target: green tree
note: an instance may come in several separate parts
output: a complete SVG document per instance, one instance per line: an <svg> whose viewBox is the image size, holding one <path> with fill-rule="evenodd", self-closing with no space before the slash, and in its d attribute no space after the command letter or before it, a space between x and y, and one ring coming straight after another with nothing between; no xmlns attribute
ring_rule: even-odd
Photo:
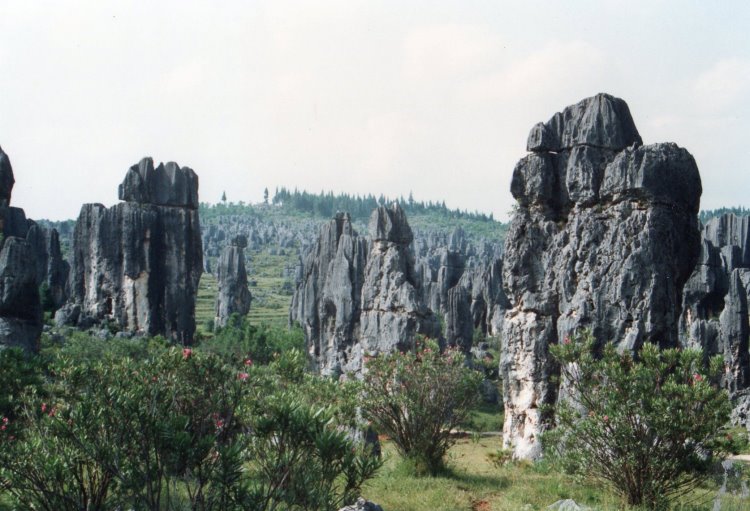
<svg viewBox="0 0 750 511"><path fill-rule="evenodd" d="M604 345L598 357L592 335L584 334L550 349L561 366L561 381L565 398L561 399L556 410L557 428L543 437L547 454L569 471L599 480L609 485L631 506L644 506L650 509L666 509L671 500L692 490L708 477L710 467L727 452L728 442L721 430L729 418L730 404L727 394L715 384L722 367L721 358L712 358L708 368L703 368L701 352L693 350L659 350L655 345L645 344L635 357L629 352L619 353L612 344Z"/></svg>
<svg viewBox="0 0 750 511"><path fill-rule="evenodd" d="M429 341L413 352L386 354L367 360L362 393L362 412L365 418L371 421L376 430L386 434L392 439L400 454L412 462L418 475L437 474L444 466L444 456L456 440L449 432L465 420L471 408L478 400L482 374L466 367L464 354L451 348L441 354L436 343Z"/></svg>

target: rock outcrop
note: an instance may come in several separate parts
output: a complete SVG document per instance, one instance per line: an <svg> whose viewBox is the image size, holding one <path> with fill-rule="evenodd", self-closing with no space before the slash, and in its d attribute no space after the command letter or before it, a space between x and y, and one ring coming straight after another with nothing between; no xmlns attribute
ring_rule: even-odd
<svg viewBox="0 0 750 511"><path fill-rule="evenodd" d="M300 322L304 330L307 344L315 369L324 374L337 374L361 371L363 356L400 349L405 350L412 346L417 333L433 336L439 335L438 321L425 305L420 283L416 276L411 245L413 235L402 209L395 203L392 207L380 207L373 212L370 221L370 241L366 240L355 231L348 214L340 213L321 229L317 242L305 258L301 278L290 307L290 322Z"/></svg>
<svg viewBox="0 0 750 511"><path fill-rule="evenodd" d="M10 206L12 191L15 181L10 159L0 147L0 230L2 237L0 244L0 347L20 347L28 351L38 351L42 326L42 311L39 290L39 286L47 280L47 267L40 267L40 261L46 253L46 242L40 249L35 242L40 238L51 234L27 219L23 209Z"/></svg>
<svg viewBox="0 0 750 511"><path fill-rule="evenodd" d="M380 206L371 215L369 226L371 245L365 272L361 304L362 309L360 339L364 351L369 354L399 350L404 351L412 348L416 334L420 333L435 338L440 336L439 322L430 309L426 307L421 284L416 274L413 253L410 246L414 237L402 208L395 202L391 207Z"/></svg>
<svg viewBox="0 0 750 511"><path fill-rule="evenodd" d="M549 356L548 347L579 329L589 329L599 343L614 343L622 350L635 350L645 343L676 347L683 288L698 259L701 245L697 219L702 183L693 157L685 150L670 142L644 146L625 102L602 93L563 110L546 123L534 126L529 137L528 154L515 167L510 190L518 203L504 246L503 281L511 307L504 316L501 364L505 408L504 443L518 458L535 458L541 454L539 438L548 420L541 406L554 403L559 391L553 378L557 370Z"/></svg>
<svg viewBox="0 0 750 511"><path fill-rule="evenodd" d="M498 336L507 303L502 287L502 264L501 247L484 241L474 244L459 226L449 235L435 233L416 239L413 244L416 257L416 266L427 306L443 317L445 328L443 333L448 344L462 347L466 352L471 346L475 330L483 336Z"/></svg>
<svg viewBox="0 0 750 511"><path fill-rule="evenodd" d="M38 344L42 329L42 312L36 270L34 263L35 257L32 245L25 240L15 237L9 237L4 240L0 254L0 347L20 347L28 351L38 351Z"/></svg>
<svg viewBox="0 0 750 511"><path fill-rule="evenodd" d="M357 370L361 362L361 350L359 344L359 321L361 313L361 297L367 254L367 242L353 228L349 214L339 212L336 217L322 227L316 243L304 260L301 279L292 300L290 311L290 321L299 323L304 331L308 350L316 370L324 374L335 374Z"/></svg>
<svg viewBox="0 0 750 511"><path fill-rule="evenodd" d="M246 315L250 309L252 297L247 284L247 276L244 258L244 250L247 246L247 237L239 235L232 239L231 244L224 248L218 263L217 270L218 291L215 308L216 312L215 325L223 327L232 314Z"/></svg>
<svg viewBox="0 0 750 511"><path fill-rule="evenodd" d="M190 345L195 329L195 299L203 264L198 208L198 177L191 169L172 163L154 168L150 157L131 167L119 190L120 198L127 200L108 209L100 204L87 204L82 207L74 233L71 273L71 300L60 313L61 318L83 327L92 322L112 321L122 330L139 334L154 335L161 334L176 342Z"/></svg>
<svg viewBox="0 0 750 511"><path fill-rule="evenodd" d="M732 214L727 214L710 219L703 228L703 238L699 260L684 289L682 315L680 319L680 338L684 346L702 349L707 357L718 354L724 356L725 370L722 381L735 403L733 422L750 428L750 419L746 411L750 406L750 355L748 351L750 332L748 305L750 298L750 217L739 217Z"/></svg>
<svg viewBox="0 0 750 511"><path fill-rule="evenodd" d="M58 232L54 229L48 229L34 222L28 230L27 239L32 246L35 254L37 281L41 283L43 294L42 299L44 304L54 309L60 308L67 299L67 282L70 268L68 262L64 260L61 251Z"/></svg>

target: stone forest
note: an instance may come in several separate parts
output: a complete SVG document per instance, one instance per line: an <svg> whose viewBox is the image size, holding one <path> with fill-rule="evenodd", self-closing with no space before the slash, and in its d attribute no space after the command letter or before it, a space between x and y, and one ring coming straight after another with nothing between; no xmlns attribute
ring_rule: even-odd
<svg viewBox="0 0 750 511"><path fill-rule="evenodd" d="M335 197L279 190L262 204L200 203L198 170L145 157L124 172L117 205L83 204L75 222L33 221L11 199L14 182L24 174L0 148L0 510L277 510L364 511L552 509L750 509L749 476L743 460L750 460L750 217L734 212L701 212L701 175L691 152L671 142L644 143L625 100L598 93L533 126L509 187L516 202L509 224L404 199L347 198L354 208L343 210ZM303 202L329 205L312 213Z"/></svg>

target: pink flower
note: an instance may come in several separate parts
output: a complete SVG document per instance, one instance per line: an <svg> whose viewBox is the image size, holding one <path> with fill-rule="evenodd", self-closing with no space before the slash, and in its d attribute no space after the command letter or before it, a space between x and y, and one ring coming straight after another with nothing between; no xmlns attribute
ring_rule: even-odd
<svg viewBox="0 0 750 511"><path fill-rule="evenodd" d="M6 430L6 426L4 423L1 427L0 425L0 431L4 431Z"/></svg>
<svg viewBox="0 0 750 511"><path fill-rule="evenodd" d="M189 359L192 355L192 349L190 348L183 348L182 353L183 359L185 360Z"/></svg>
<svg viewBox="0 0 750 511"><path fill-rule="evenodd" d="M245 366L251 366L253 365L253 361L249 358L245 360L244 363Z"/></svg>
<svg viewBox="0 0 750 511"><path fill-rule="evenodd" d="M7 417L3 417L2 421L4 424L8 424L9 420Z"/></svg>
<svg viewBox="0 0 750 511"><path fill-rule="evenodd" d="M219 429L223 428L225 423L224 420L220 419L217 419L215 423L216 428Z"/></svg>
<svg viewBox="0 0 750 511"><path fill-rule="evenodd" d="M566 336L563 341L563 344L568 345L571 343L570 337Z"/></svg>
<svg viewBox="0 0 750 511"><path fill-rule="evenodd" d="M696 373L693 376L693 380L697 382L703 381L703 377L700 374Z"/></svg>
<svg viewBox="0 0 750 511"><path fill-rule="evenodd" d="M249 374L245 372L242 372L238 374L237 378L242 381L246 381L248 379L249 375Z"/></svg>
<svg viewBox="0 0 750 511"><path fill-rule="evenodd" d="M604 415L602 419L606 424L609 420L609 419L608 415Z"/></svg>
<svg viewBox="0 0 750 511"><path fill-rule="evenodd" d="M48 415L50 417L54 417L56 414L56 407L53 407L50 411Z"/></svg>
<svg viewBox="0 0 750 511"><path fill-rule="evenodd" d="M46 413L47 409L47 405L46 403L42 403L41 408L42 413Z"/></svg>

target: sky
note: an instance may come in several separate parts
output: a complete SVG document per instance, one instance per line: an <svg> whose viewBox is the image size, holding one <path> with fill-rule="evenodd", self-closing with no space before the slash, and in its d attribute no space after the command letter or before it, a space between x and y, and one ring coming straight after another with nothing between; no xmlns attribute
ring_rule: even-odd
<svg viewBox="0 0 750 511"><path fill-rule="evenodd" d="M392 196L413 194L416 200L445 201L449 207L486 212L506 220L513 203L509 188L514 164L526 154L526 138L532 126L584 98L604 91L627 100L645 144L672 141L688 149L697 160L703 183L702 209L750 204L750 35L750 1L644 1L385 1L329 0L294 2L282 0L230 1L0 0L0 145L11 159L16 179L11 205L23 207L30 218L75 219L83 202L117 203L117 188L128 168L145 156L189 166L200 176L200 201L217 203L225 190L229 201L260 202L265 188L282 187Z"/></svg>

